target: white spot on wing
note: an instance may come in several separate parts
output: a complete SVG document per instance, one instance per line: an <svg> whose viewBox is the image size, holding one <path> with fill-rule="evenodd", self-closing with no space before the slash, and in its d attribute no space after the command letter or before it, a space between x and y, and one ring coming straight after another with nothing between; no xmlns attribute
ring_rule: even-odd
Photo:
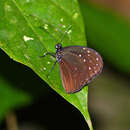
<svg viewBox="0 0 130 130"><path fill-rule="evenodd" d="M87 52L90 53L89 49Z"/></svg>
<svg viewBox="0 0 130 130"><path fill-rule="evenodd" d="M98 55L97 51L95 54Z"/></svg>
<svg viewBox="0 0 130 130"><path fill-rule="evenodd" d="M98 66L98 64L95 65Z"/></svg>
<svg viewBox="0 0 130 130"><path fill-rule="evenodd" d="M83 55L79 54L79 58L80 57Z"/></svg>
<svg viewBox="0 0 130 130"><path fill-rule="evenodd" d="M87 55L90 56L90 54Z"/></svg>
<svg viewBox="0 0 130 130"><path fill-rule="evenodd" d="M23 38L25 42L30 41L28 40L33 40L35 39L24 35Z"/></svg>
<svg viewBox="0 0 130 130"><path fill-rule="evenodd" d="M86 62L86 59L83 59L84 62Z"/></svg>
<svg viewBox="0 0 130 130"><path fill-rule="evenodd" d="M97 61L100 59L97 57L96 60Z"/></svg>
<svg viewBox="0 0 130 130"><path fill-rule="evenodd" d="M89 65L89 70L91 70L91 67Z"/></svg>
<svg viewBox="0 0 130 130"><path fill-rule="evenodd" d="M83 50L86 50L86 48L83 48Z"/></svg>

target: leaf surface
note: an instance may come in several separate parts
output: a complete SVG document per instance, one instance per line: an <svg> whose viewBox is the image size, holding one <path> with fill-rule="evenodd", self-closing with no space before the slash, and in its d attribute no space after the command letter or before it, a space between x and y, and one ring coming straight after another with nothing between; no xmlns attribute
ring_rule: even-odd
<svg viewBox="0 0 130 130"><path fill-rule="evenodd" d="M21 63L28 66L44 80L48 83L51 88L53 89L69 102L79 109L85 118L88 123L91 130L93 129L91 123L89 115L87 106L88 88L86 87L79 92L74 94L66 94L63 88L59 72L59 68L58 63L47 79L47 76L46 76L52 67L56 59L50 56L47 56L43 58L40 58L44 53L49 52L55 52L55 47L56 43L60 42L63 35L65 36L62 42L63 47L70 45L86 45L86 41L84 27L77 0L21 0L23 1L15 0L2 0L1 2L0 9L1 13L0 14L1 19L0 20L0 46L12 59ZM64 34L66 30L67 30L69 26L72 26L65 35Z"/></svg>

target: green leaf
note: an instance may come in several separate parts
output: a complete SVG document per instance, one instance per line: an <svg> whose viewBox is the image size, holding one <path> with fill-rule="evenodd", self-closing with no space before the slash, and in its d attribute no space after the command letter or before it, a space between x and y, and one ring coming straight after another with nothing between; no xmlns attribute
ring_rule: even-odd
<svg viewBox="0 0 130 130"><path fill-rule="evenodd" d="M58 63L47 79L47 76L46 76L52 67L56 59L50 56L47 56L43 58L39 58L46 52L55 52L55 47L56 43L60 41L65 32L70 25L73 26L68 31L65 36L62 42L63 46L74 45L86 45L86 41L85 36L84 27L77 0L21 0L23 1L15 0L2 0L0 6L0 20L0 46L12 59L30 67L35 72L44 80L58 93L64 98L76 107L83 115L88 123L91 130L93 130L87 107L88 87L84 87L80 92L73 94L66 94L63 88L59 72L59 68Z"/></svg>
<svg viewBox="0 0 130 130"><path fill-rule="evenodd" d="M17 107L19 107L30 103L31 99L29 95L24 92L17 89L16 89L11 85L4 79L2 79L4 78L0 76L0 121L2 120L6 113Z"/></svg>
<svg viewBox="0 0 130 130"><path fill-rule="evenodd" d="M103 8L103 7L92 4L88 2L84 2L81 0L80 0L80 4L84 18L85 23L87 31L87 36L89 40L90 45L94 47L100 51L103 55L106 60L119 70L129 74L130 72L130 59L129 61L130 53L130 35L130 23L123 18L113 12Z"/></svg>

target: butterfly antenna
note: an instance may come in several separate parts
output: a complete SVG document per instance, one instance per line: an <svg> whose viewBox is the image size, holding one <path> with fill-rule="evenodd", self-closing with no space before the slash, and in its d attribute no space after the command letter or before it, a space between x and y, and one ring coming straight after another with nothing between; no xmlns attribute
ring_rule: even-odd
<svg viewBox="0 0 130 130"><path fill-rule="evenodd" d="M50 34L48 30L47 32L47 28L46 30L43 26L40 26L41 29L45 29L43 30L45 31L49 34L47 35L50 35L53 39L54 40L56 41L56 44L58 40L51 34Z"/></svg>
<svg viewBox="0 0 130 130"><path fill-rule="evenodd" d="M63 43L62 42L66 34L72 26L73 25L69 25L69 26L64 33L59 43Z"/></svg>

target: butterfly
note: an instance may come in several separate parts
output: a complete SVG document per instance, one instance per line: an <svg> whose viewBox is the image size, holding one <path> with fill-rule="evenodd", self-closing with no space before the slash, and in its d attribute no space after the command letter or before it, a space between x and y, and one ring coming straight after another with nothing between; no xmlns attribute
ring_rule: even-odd
<svg viewBox="0 0 130 130"><path fill-rule="evenodd" d="M51 54L52 56L56 57L56 61L55 64L58 62L59 64L60 72L63 86L67 94L68 93L74 93L79 91L91 81L98 75L102 72L103 65L103 61L99 53L92 49L84 46L73 46L61 47L63 46L59 43L57 44L56 45L56 54L47 53L47 54ZM52 69L54 68L54 65Z"/></svg>
<svg viewBox="0 0 130 130"><path fill-rule="evenodd" d="M48 52L44 54L45 55L40 57L43 57L49 54L50 55L56 58L56 61L53 66L49 73L53 70L57 62L59 63L60 72L61 76L62 83L66 93L74 93L79 91L97 76L102 72L103 66L103 62L102 58L98 52L97 52L93 49L83 46L72 46L62 47L62 40L64 39L65 35L70 29L72 26L71 24L64 33L59 43L55 45L56 51L56 53L52 53ZM50 36L56 40L51 34L47 31Z"/></svg>

